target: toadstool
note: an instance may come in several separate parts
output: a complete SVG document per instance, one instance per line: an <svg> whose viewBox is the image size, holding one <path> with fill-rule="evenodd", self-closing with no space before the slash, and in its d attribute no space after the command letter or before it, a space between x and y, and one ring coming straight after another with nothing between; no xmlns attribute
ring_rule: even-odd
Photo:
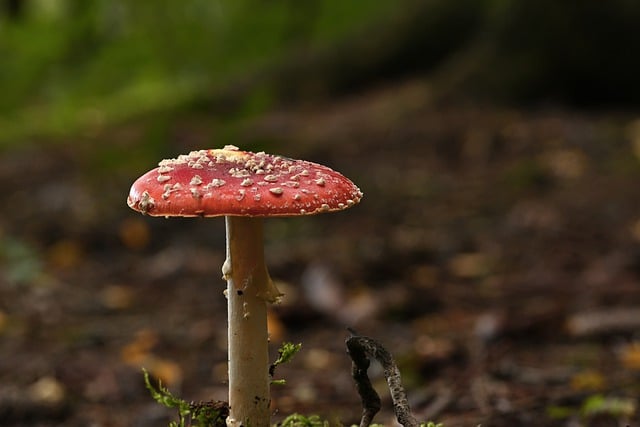
<svg viewBox="0 0 640 427"><path fill-rule="evenodd" d="M242 151L232 145L219 149L199 150L167 160L162 160L157 167L138 178L131 187L127 202L132 209L151 216L176 217L207 217L224 216L226 223L226 259L222 267L223 278L227 281L228 330L229 394L230 415L227 419L227 426L268 426L270 417L270 401L268 365L267 303L274 303L282 296L270 279L264 260L262 218L307 215L343 210L359 202L363 194L349 179L327 167L315 163L266 154Z"/></svg>

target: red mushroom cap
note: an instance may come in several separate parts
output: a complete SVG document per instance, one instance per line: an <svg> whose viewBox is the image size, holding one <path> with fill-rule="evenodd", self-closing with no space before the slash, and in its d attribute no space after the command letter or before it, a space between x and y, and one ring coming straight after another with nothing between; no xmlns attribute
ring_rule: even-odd
<svg viewBox="0 0 640 427"><path fill-rule="evenodd" d="M131 187L127 202L132 209L153 216L179 216L183 217L200 216L290 216L305 215L342 210L359 202L363 194L349 179L327 167L315 163L266 154L241 151L236 147L227 146L222 149L215 149L195 151L174 159L162 160L157 167L138 178Z"/></svg>

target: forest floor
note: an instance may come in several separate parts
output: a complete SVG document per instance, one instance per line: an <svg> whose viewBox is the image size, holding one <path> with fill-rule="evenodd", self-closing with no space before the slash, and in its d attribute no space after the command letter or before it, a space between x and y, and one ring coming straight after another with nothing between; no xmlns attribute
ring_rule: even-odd
<svg viewBox="0 0 640 427"><path fill-rule="evenodd" d="M323 163L345 174L360 186L365 195L360 205L339 214L266 221L266 250L271 273L287 297L269 313L273 356L282 341L302 342L302 352L275 373L287 383L273 389L274 422L294 412L318 414L332 422L358 423L361 410L344 344L348 326L383 343L397 359L415 416L452 426L600 426L639 425L640 355L640 124L631 113L583 112L555 108L513 109L429 102L429 86L415 81L322 105L279 110L245 120L234 129L235 145ZM94 129L72 141L29 144L4 152L0 159L1 194L0 247L0 426L164 426L176 415L153 402L142 382L142 366L177 394L195 402L226 399L226 316L220 267L225 253L223 219L169 220L142 217L127 208L125 201L131 181L161 160L144 154L137 142L153 131L131 122L113 129ZM163 128L163 152L173 156L196 148L216 148L216 127L204 113L178 117ZM392 407L379 366L369 369L384 402L376 422L393 425Z"/></svg>

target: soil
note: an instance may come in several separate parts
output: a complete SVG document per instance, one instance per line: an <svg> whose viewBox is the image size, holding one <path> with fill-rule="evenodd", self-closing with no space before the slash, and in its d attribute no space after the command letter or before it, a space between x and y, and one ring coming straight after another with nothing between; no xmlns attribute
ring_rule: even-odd
<svg viewBox="0 0 640 427"><path fill-rule="evenodd" d="M287 382L273 387L274 423L291 413L318 414L334 423L358 423L362 411L345 345L349 327L382 343L396 358L415 417L454 426L600 426L639 425L637 410L640 373L640 126L632 114L612 111L588 112L554 108L514 109L429 102L429 87L421 82L410 82L323 105L279 110L241 121L234 129L233 140L218 144L220 123L201 113L177 116L157 135L145 123L133 122L109 129L95 128L72 140L32 143L4 152L0 160L2 216L0 222L0 422L2 426L161 426L176 418L174 411L157 405L144 387L142 366L175 394L196 402L226 399L226 313L220 269L224 255L223 219L169 220L143 217L128 209L125 202L130 182L161 160L140 145L149 134L164 141L157 153L166 157L231 142L245 149L264 150L329 165L357 182L366 196L359 205L339 214L266 221L266 251L271 273L287 297L269 313L273 357L283 340L304 344L293 361L276 369L275 376ZM384 405L375 421L390 426L395 421L381 368L374 363L368 371Z"/></svg>

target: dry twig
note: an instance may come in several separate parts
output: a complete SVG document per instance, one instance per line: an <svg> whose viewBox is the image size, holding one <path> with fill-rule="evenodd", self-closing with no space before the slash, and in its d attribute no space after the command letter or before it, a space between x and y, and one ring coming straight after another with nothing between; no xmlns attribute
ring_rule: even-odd
<svg viewBox="0 0 640 427"><path fill-rule="evenodd" d="M419 423L412 415L404 389L401 383L400 373L392 356L380 343L369 337L361 336L349 329L353 335L346 340L347 351L352 359L352 374L363 405L363 413L359 427L368 427L381 407L380 397L372 386L367 374L371 358L375 359L382 365L384 374L390 391L396 417L399 423L405 427L418 427Z"/></svg>

